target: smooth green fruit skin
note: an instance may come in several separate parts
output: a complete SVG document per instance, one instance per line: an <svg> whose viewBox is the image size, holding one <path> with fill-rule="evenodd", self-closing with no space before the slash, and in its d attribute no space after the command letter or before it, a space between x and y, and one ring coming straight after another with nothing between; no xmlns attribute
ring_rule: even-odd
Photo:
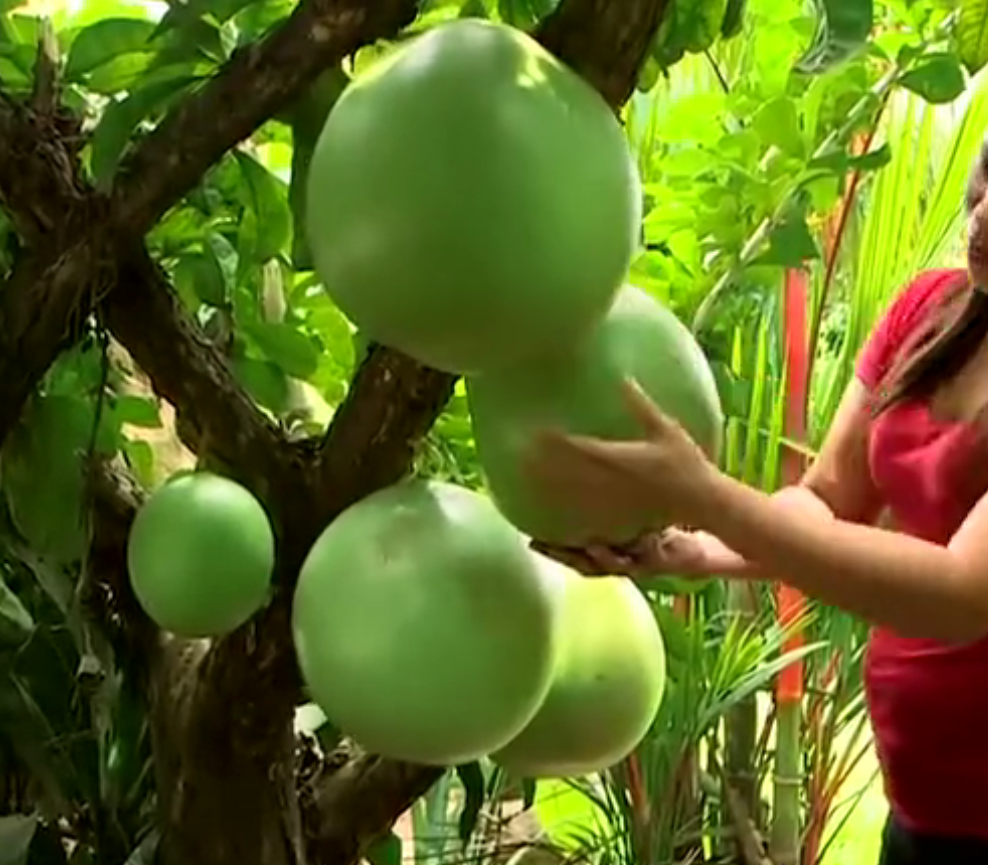
<svg viewBox="0 0 988 865"><path fill-rule="evenodd" d="M599 93L525 34L506 25L464 18L438 26L382 60L347 89L330 114L310 165L306 226L317 272L337 305L369 337L433 367L457 373L476 372L559 350L587 333L606 312L637 248L642 203L639 177L620 124Z"/></svg>
<svg viewBox="0 0 988 865"><path fill-rule="evenodd" d="M538 429L552 426L574 433L613 439L638 439L642 432L623 399L621 380L633 376L661 409L679 421L701 447L714 459L718 458L722 439L723 416L715 378L704 354L690 332L669 309L640 289L629 285L622 289L608 314L588 340L551 362L468 378L466 385L478 455L494 500L506 517L524 532L544 542L576 546L593 541L628 542L647 530L661 528L662 516L647 512L631 523L597 522L577 508L545 498L526 472L524 459Z"/></svg>
<svg viewBox="0 0 988 865"><path fill-rule="evenodd" d="M206 471L184 474L167 482L141 507L133 523L128 542L128 566L133 589L145 612L163 629L191 638L218 636L229 633L248 621L268 600L275 561L275 541L270 521L262 505L246 488L231 480Z"/></svg>
<svg viewBox="0 0 988 865"><path fill-rule="evenodd" d="M518 777L573 777L603 771L627 757L647 734L661 705L666 679L665 649L662 636L648 602L628 578L585 578L554 562L542 558L542 566L558 572L565 587L560 615L560 649L551 687L539 712L523 732L491 758Z"/></svg>
<svg viewBox="0 0 988 865"><path fill-rule="evenodd" d="M348 508L320 536L304 563L294 599L293 628L297 657L310 694L332 722L368 750L388 757L432 765L451 765L472 761L502 746L520 731L534 715L548 690L555 649L555 585L537 569L523 537L502 518L488 498L452 484L413 479L377 492Z"/></svg>

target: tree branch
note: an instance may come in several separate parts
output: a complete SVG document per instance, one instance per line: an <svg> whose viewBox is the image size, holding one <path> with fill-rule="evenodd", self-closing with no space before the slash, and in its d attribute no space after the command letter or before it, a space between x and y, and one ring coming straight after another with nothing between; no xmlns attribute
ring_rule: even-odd
<svg viewBox="0 0 988 865"><path fill-rule="evenodd" d="M108 327L150 379L155 391L177 408L181 425L192 433L189 443L200 455L217 459L232 476L252 490L267 505L280 540L293 533L305 535L310 544L314 537L312 485L306 480L307 460L303 447L290 443L284 434L256 405L234 377L224 357L186 313L163 272L141 245L121 264L117 288L107 295L102 308ZM292 558L299 562L298 549Z"/></svg>
<svg viewBox="0 0 988 865"><path fill-rule="evenodd" d="M614 108L618 108L630 98L668 4L670 0L625 0L621 3L610 0L565 0L543 21L536 35L542 45L589 81Z"/></svg>
<svg viewBox="0 0 988 865"><path fill-rule="evenodd" d="M361 860L368 846L391 828L397 818L434 785L444 773L443 768L421 767L387 760L360 752L338 768L325 767L310 788L302 792L303 819L307 828L308 851L311 861L320 865L350 865Z"/></svg>
<svg viewBox="0 0 988 865"><path fill-rule="evenodd" d="M115 263L86 234L78 242L53 257L40 248L21 257L0 293L0 446L19 419L23 406L59 353L75 343L90 307L90 298L113 284Z"/></svg>
<svg viewBox="0 0 988 865"><path fill-rule="evenodd" d="M134 150L121 166L113 194L116 224L141 235L154 225L163 213L199 183L206 170L231 148L249 136L260 125L299 96L320 74L365 44L394 34L416 17L416 0L303 0L292 15L268 37L239 51L206 87L181 102Z"/></svg>

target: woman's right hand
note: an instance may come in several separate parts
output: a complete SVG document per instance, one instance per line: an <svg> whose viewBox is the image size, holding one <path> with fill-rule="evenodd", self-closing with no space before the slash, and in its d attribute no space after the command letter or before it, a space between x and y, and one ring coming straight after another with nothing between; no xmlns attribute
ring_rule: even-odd
<svg viewBox="0 0 988 865"><path fill-rule="evenodd" d="M667 575L703 578L713 575L739 574L748 569L748 562L713 536L703 532L692 532L671 528L660 532L651 533L630 544L622 546L592 545L582 548L560 547L533 542L533 549L588 576L612 576L621 575L641 579Z"/></svg>

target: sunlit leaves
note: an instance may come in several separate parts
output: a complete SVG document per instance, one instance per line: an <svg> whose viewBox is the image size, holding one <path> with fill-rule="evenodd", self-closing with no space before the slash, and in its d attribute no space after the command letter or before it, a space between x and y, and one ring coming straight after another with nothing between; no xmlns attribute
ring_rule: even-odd
<svg viewBox="0 0 988 865"><path fill-rule="evenodd" d="M959 50L960 59L972 75L981 69L988 61L988 0L960 0L960 13L955 36Z"/></svg>
<svg viewBox="0 0 988 865"><path fill-rule="evenodd" d="M73 40L65 66L65 76L68 81L79 81L83 76L123 55L146 55L145 66L156 49L150 41L157 27L153 22L134 18L108 18L96 22L83 30Z"/></svg>

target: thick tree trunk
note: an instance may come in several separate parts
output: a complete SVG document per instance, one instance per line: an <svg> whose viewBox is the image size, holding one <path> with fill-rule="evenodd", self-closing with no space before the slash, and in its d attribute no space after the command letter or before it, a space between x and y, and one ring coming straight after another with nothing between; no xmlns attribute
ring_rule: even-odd
<svg viewBox="0 0 988 865"><path fill-rule="evenodd" d="M143 249L143 233L196 183L208 166L299 93L322 72L361 45L399 30L416 11L414 0L301 0L289 19L265 40L236 54L224 70L166 117L154 132L131 148L109 197L100 195L79 178L75 126L56 111L57 81L40 89L32 106L15 105L0 93L0 202L11 215L24 250L0 297L0 445L56 353L76 339L80 322L98 307L114 335L147 374L156 392L175 406L187 444L201 456L210 455L263 500L273 518L280 552L276 594L266 615L216 644L166 639L140 612L128 590L123 549L137 500L109 477L98 484L96 558L103 579L99 588L121 627L150 698L159 801L162 865L351 865L439 777L439 771L355 753L327 762L300 792L291 719L301 693L288 624L297 568L320 530L346 506L407 473L414 450L450 396L454 379L389 350L375 349L363 364L323 443L294 443L264 417L237 383L223 358L186 316L161 271ZM545 45L594 84L616 109L629 95L668 0L564 0L537 33Z"/></svg>
<svg viewBox="0 0 988 865"><path fill-rule="evenodd" d="M292 701L247 689L229 675L235 669L243 671L247 656L232 657L230 652L213 654L203 645L176 642L163 647L152 674L152 724L159 802L160 862L165 865L200 863L211 865L293 865L306 861L295 787ZM257 712L243 700L265 700L270 696L278 711ZM251 726L256 718L263 718L263 728Z"/></svg>

